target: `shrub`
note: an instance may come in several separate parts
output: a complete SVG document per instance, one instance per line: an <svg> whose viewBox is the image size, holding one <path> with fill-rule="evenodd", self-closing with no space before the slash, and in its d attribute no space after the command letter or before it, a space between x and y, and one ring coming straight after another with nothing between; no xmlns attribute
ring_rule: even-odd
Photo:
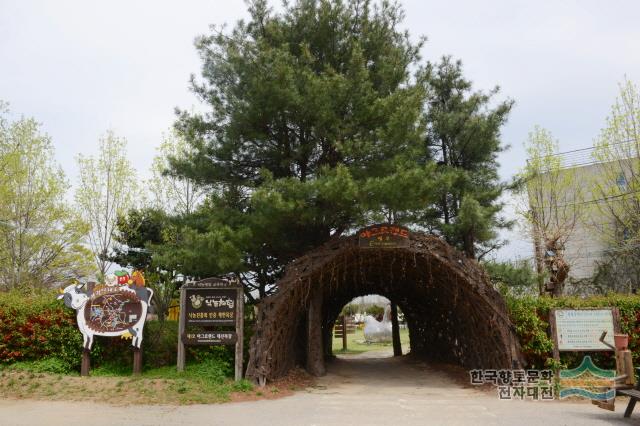
<svg viewBox="0 0 640 426"><path fill-rule="evenodd" d="M82 350L82 337L76 328L75 311L68 309L55 299L56 294L52 292L35 292L27 295L14 291L6 293L0 293L0 334L3 338L0 342L0 364L12 363L18 361L29 361L46 359L55 356L61 364L63 369L70 370L79 369ZM100 348L96 347L94 351L97 355L100 351Z"/></svg>
<svg viewBox="0 0 640 426"><path fill-rule="evenodd" d="M372 305L366 308L366 314L369 315L376 317L381 316L384 314L384 307L383 307L376 305Z"/></svg>
<svg viewBox="0 0 640 426"><path fill-rule="evenodd" d="M17 291L0 292L0 366L9 364L20 363L20 368L27 368L33 371L45 371L55 373L79 372L81 363L83 339L77 327L75 311L64 306L61 301L56 300L57 292L45 291L24 294ZM178 321L149 321L145 324L143 344L143 362L146 369L176 365L178 329ZM109 337L95 336L91 354L92 368L99 369L101 374L110 375L130 374L132 367L132 360L131 340ZM233 373L234 347L187 347L187 362L206 364L206 374L215 380ZM245 358L248 354L248 344L251 334L251 325L245 320Z"/></svg>
<svg viewBox="0 0 640 426"><path fill-rule="evenodd" d="M554 344L550 336L549 313L552 308L584 308L617 307L620 314L620 326L623 333L629 334L629 348L632 352L635 366L640 362L640 296L632 296L612 294L611 295L586 298L566 297L557 298L541 297L507 297L507 305L524 353L530 368L555 367L552 353ZM592 352L590 354L598 366L604 368L615 368L615 358L612 352ZM586 353L582 352L561 352L561 363L566 366L575 367Z"/></svg>

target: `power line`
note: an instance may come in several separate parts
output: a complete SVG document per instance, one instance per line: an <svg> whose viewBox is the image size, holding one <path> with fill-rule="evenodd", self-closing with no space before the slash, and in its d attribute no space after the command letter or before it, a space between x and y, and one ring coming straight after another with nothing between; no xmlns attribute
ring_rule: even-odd
<svg viewBox="0 0 640 426"><path fill-rule="evenodd" d="M620 194L589 200L570 203L561 204L547 207L550 209L554 209L571 206L591 204L596 204L604 201L608 201L612 200L617 201L623 201L622 197L635 194L640 193L640 190L634 190L636 191L631 191ZM544 207L533 206L530 208L539 210L546 208Z"/></svg>
<svg viewBox="0 0 640 426"><path fill-rule="evenodd" d="M579 166L582 166L607 162L607 160L598 160L593 157L593 152L600 148L596 146L586 147L562 152L548 155L542 157L543 160L555 158L561 158L561 168L567 168ZM638 139L629 139L610 143L609 146L617 146L627 144L638 143ZM632 156L637 156L637 152L632 154Z"/></svg>

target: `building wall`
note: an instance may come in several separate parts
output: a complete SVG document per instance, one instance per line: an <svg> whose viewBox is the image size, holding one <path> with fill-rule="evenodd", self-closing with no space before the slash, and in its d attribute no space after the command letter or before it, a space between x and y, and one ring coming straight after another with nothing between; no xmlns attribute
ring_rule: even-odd
<svg viewBox="0 0 640 426"><path fill-rule="evenodd" d="M562 202L577 203L583 216L575 225L565 245L564 257L570 266L569 276L574 279L582 279L591 277L596 270L598 261L602 259L608 246L605 236L601 230L604 226L610 226L612 222L598 207L594 201L598 198L590 190L595 180L603 177L603 165L596 163L563 169L567 173L575 173L577 183L583 188L582 200L570 199Z"/></svg>

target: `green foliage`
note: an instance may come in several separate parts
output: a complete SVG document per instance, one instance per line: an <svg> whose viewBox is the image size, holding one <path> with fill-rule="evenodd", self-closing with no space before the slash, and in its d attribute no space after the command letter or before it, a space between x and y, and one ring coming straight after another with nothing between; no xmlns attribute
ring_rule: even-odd
<svg viewBox="0 0 640 426"><path fill-rule="evenodd" d="M593 204L593 220L589 223L604 245L609 248L609 277L613 283L614 288L619 282L626 291L640 288L640 270L637 260L640 256L640 87L626 78L619 86L619 93L612 107L604 127L596 140L593 156L599 163L598 173L593 176L590 188L593 198L601 201Z"/></svg>
<svg viewBox="0 0 640 426"><path fill-rule="evenodd" d="M343 308L340 315L344 315L351 316L357 313L359 313L359 306L355 304L348 304L343 307Z"/></svg>
<svg viewBox="0 0 640 426"><path fill-rule="evenodd" d="M0 363L4 364L19 361L35 361L55 357L60 366L65 371L79 370L82 350L82 337L76 326L75 311L65 308L60 301L55 300L56 294L49 291L37 292L26 294L16 291L0 293L0 335L4 336L0 344ZM99 346L94 348L93 353L100 354Z"/></svg>
<svg viewBox="0 0 640 426"><path fill-rule="evenodd" d="M384 307L377 305L371 305L366 308L365 313L372 316L376 317L384 315Z"/></svg>
<svg viewBox="0 0 640 426"><path fill-rule="evenodd" d="M100 277L103 278L111 264L108 256L111 256L114 242L113 237L117 219L121 215L132 205L137 186L136 171L127 157L125 139L117 137L112 131L108 131L99 141L99 152L97 157L79 155L77 159L79 174L79 181L76 189L75 198L78 207L81 214L90 227L88 239Z"/></svg>
<svg viewBox="0 0 640 426"><path fill-rule="evenodd" d="M511 263L505 262L488 261L483 263L483 266L489 275L494 286L502 293L508 295L513 295L536 294L538 291L538 283L539 277L528 262L523 263L519 265L515 265Z"/></svg>
<svg viewBox="0 0 640 426"><path fill-rule="evenodd" d="M54 150L50 137L41 133L40 126L33 118L23 118L10 122L5 115L4 105L0 102L0 188L0 289L11 289L19 286L47 288L57 284L67 284L75 278L84 277L92 272L90 255L82 243L89 229L65 200L65 195L69 185L61 168L54 160Z"/></svg>
<svg viewBox="0 0 640 426"><path fill-rule="evenodd" d="M493 246L494 228L507 225L497 214L501 207L497 200L504 186L498 181L496 156L502 149L498 134L512 103L508 102L489 108L497 89L488 94L471 91L471 83L462 78L461 63L451 64L447 58L438 67L426 66L419 57L422 39L415 44L401 28L403 13L398 4L386 2L333 1L319 2L300 0L286 4L280 13L270 11L265 0L250 3L248 22L238 22L228 35L214 30L196 41L196 48L203 61L202 78L192 80L192 90L205 102L206 114L181 111L175 127L190 146L170 157L168 174L210 189L206 202L191 215L182 216L173 238L157 247L159 257L186 275L202 277L222 272L241 272L250 298L254 289L261 298L272 290L285 264L310 249L361 226L384 221L430 229L474 256L476 246L483 247L483 253Z"/></svg>
<svg viewBox="0 0 640 426"><path fill-rule="evenodd" d="M26 294L15 291L10 292L0 292L0 334L4 337L0 343L0 365L14 364L19 361L21 366L32 371L45 371L55 373L79 372L82 353L82 336L76 325L76 312L63 306L61 301L56 300L56 292L45 291ZM177 321L147 321L144 330L144 369L153 369L164 367L175 367L178 326ZM132 366L131 340L109 337L95 336L92 351L92 368L100 375L130 375ZM209 363L217 365L215 374L211 372L211 377L230 376L232 372L234 352L228 347L188 347L188 361L194 363ZM251 335L251 325L247 321L245 346Z"/></svg>
<svg viewBox="0 0 640 426"><path fill-rule="evenodd" d="M126 215L119 216L114 234L114 240L118 243L114 248L109 260L123 266L144 271L146 285L154 291L152 304L159 319L164 320L171 302L179 285L183 282L184 277L179 278L172 266L162 262L162 256L158 254L154 255L155 247L165 242L173 226L166 213L155 208L130 209Z"/></svg>
<svg viewBox="0 0 640 426"><path fill-rule="evenodd" d="M500 140L500 128L504 124L513 105L513 101L498 102L493 98L499 91L498 87L486 93L473 90L471 81L464 79L461 61L452 61L450 57L444 57L438 64L428 66L427 85L429 92L426 104L426 139L430 158L438 162L438 173L449 176L449 185L440 185L437 192L439 197L427 219L431 226L439 230L449 242L465 252L470 257L481 257L501 244L496 238L495 229L509 227L511 223L499 216L502 205L498 200L507 185L499 181L497 155L506 148Z"/></svg>
<svg viewBox="0 0 640 426"><path fill-rule="evenodd" d="M549 313L551 308L581 308L604 307L618 307L620 314L621 332L629 334L629 349L633 352L634 365L640 363L640 296L612 295L584 298L561 297L557 298L527 296L519 298L507 297L508 308L518 336L528 363L528 367L538 368L555 366L552 355L553 343L549 333ZM590 354L597 365L602 368L615 368L615 360L612 352L596 352ZM561 364L572 368L578 365L585 353L561 352Z"/></svg>
<svg viewBox="0 0 640 426"><path fill-rule="evenodd" d="M73 372L68 363L66 363L61 359L55 356L45 358L31 361L20 361L10 365L12 369L21 370L37 373L64 374L68 374Z"/></svg>
<svg viewBox="0 0 640 426"><path fill-rule="evenodd" d="M520 172L518 178L520 184L518 190L522 206L518 212L527 222L527 227L533 239L536 250L535 256L539 265L544 265L553 287L553 294L557 296L563 293L564 281L568 271L563 252L565 245L576 229L587 215L588 205L584 205L584 177L580 178L574 168L567 168L558 154L558 142L547 129L536 126L529 134L525 147L528 155L526 166ZM543 280L539 281L539 293L543 292ZM554 253L553 259L544 257L547 252Z"/></svg>

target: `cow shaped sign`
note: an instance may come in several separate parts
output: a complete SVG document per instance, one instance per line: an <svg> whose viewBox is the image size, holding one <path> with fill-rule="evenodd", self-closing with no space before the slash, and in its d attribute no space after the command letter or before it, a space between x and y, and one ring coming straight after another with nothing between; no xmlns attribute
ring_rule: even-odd
<svg viewBox="0 0 640 426"><path fill-rule="evenodd" d="M139 349L143 338L143 329L149 304L153 295L153 291L146 287L141 272L135 271L132 278L125 272L119 271L114 275L107 277L107 284L99 285L92 289L87 289L85 284L67 286L57 298L63 300L66 306L76 310L78 327L84 338L84 350L91 350L94 335L107 336L120 336L126 338L132 338L132 345Z"/></svg>

